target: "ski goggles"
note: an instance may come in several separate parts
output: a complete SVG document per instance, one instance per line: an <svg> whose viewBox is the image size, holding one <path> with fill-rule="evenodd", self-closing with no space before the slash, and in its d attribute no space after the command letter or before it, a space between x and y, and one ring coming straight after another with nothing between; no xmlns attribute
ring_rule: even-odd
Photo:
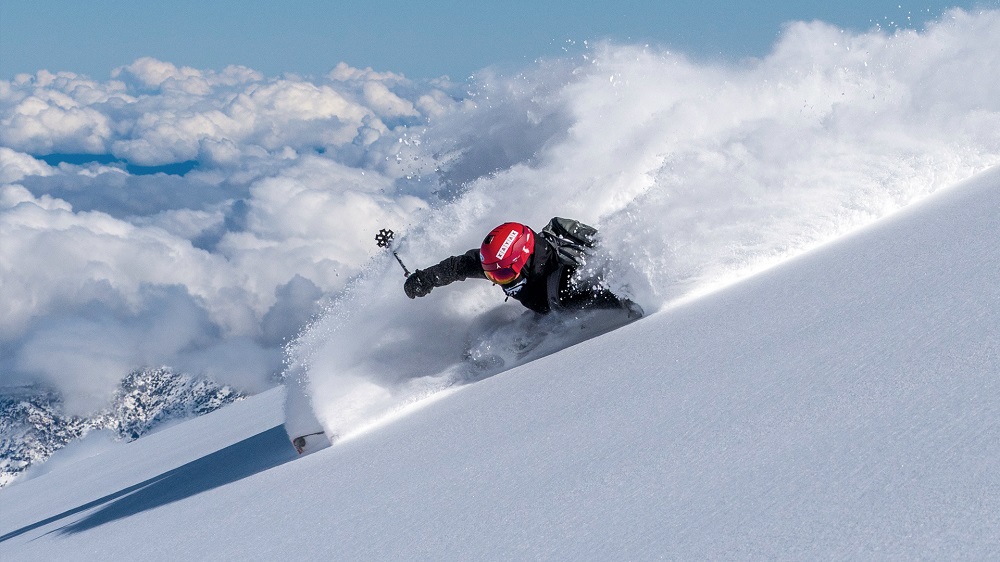
<svg viewBox="0 0 1000 562"><path fill-rule="evenodd" d="M484 266L484 272L488 280L499 285L505 285L510 283L517 279L520 273L512 268L500 268L493 270L486 270Z"/></svg>

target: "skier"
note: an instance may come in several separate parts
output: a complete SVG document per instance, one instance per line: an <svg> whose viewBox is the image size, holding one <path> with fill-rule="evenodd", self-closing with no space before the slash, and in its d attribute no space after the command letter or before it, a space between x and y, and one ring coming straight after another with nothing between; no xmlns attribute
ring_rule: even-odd
<svg viewBox="0 0 1000 562"><path fill-rule="evenodd" d="M630 319L639 319L644 312L638 304L616 295L596 282L583 280L576 274L585 261L588 248L594 247L597 230L574 220L556 217L552 219L539 236L526 225L510 221L494 228L485 238L480 248L448 258L433 266L413 272L404 283L404 292L410 299L428 295L434 288L470 278L486 279L501 287L508 298L513 298L529 309L543 315L553 311L592 309L620 309L626 311Z"/></svg>

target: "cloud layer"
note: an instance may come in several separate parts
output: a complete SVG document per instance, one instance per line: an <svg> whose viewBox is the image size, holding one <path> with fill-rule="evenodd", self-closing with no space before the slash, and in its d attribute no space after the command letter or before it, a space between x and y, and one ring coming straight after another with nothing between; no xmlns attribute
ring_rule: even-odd
<svg viewBox="0 0 1000 562"><path fill-rule="evenodd" d="M210 72L145 58L117 70L109 82L42 71L0 85L0 288L6 313L0 319L0 385L41 380L70 394L67 403L79 410L98 407L129 368L158 364L208 374L248 391L261 390L283 367L282 348L325 303L322 314L286 360L309 371L318 400L360 389L379 395L451 361L463 344L421 341L428 330L462 341L470 319L503 301L485 284L451 287L415 303L402 298L400 270L372 242L379 227L398 231L400 253L413 270L477 245L485 231L508 219L540 226L552 215L572 216L600 226L615 283L651 309L734 278L828 240L1000 162L1000 24L1000 13L952 11L923 31L850 33L819 23L791 23L768 57L730 66L693 61L680 54L632 45L597 45L581 57L540 61L512 76L480 72L474 84L416 83L398 75L339 65L323 78L267 77L241 66ZM185 163L195 167L183 175L138 173L170 166Z"/></svg>
<svg viewBox="0 0 1000 562"><path fill-rule="evenodd" d="M373 254L372 228L403 223L427 205L433 187L409 184L398 146L399 132L463 105L444 90L452 85L416 85L399 76L338 66L320 82L290 77L268 79L247 68L233 67L218 72L179 68L165 61L142 59L114 72L115 79L104 83L68 73L42 72L0 84L0 212L2 219L2 291L6 313L0 319L0 344L6 351L0 370L0 385L42 380L67 392L67 404L82 410L97 407L130 368L163 364L210 374L253 391L273 383L273 374L281 371L281 346L305 325L323 295L336 294ZM131 166L168 166L191 161L197 166L185 175L129 173Z"/></svg>

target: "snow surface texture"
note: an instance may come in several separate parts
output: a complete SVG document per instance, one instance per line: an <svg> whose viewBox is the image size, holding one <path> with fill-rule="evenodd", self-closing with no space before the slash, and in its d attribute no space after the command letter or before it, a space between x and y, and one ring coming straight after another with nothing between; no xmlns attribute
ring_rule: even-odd
<svg viewBox="0 0 1000 562"><path fill-rule="evenodd" d="M272 391L11 487L0 494L0 557L7 559L501 560L520 559L996 559L1000 552L1000 330L1000 168L971 182L942 192L894 216L737 284L666 309L629 326L452 392L381 428L296 460L281 427L281 391Z"/></svg>

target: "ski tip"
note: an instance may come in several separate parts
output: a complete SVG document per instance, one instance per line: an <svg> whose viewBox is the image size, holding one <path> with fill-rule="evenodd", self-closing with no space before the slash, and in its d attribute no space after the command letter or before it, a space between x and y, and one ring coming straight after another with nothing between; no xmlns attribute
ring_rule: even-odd
<svg viewBox="0 0 1000 562"><path fill-rule="evenodd" d="M326 448L332 445L332 440L321 431L296 437L291 440L293 446L299 455L307 455Z"/></svg>

